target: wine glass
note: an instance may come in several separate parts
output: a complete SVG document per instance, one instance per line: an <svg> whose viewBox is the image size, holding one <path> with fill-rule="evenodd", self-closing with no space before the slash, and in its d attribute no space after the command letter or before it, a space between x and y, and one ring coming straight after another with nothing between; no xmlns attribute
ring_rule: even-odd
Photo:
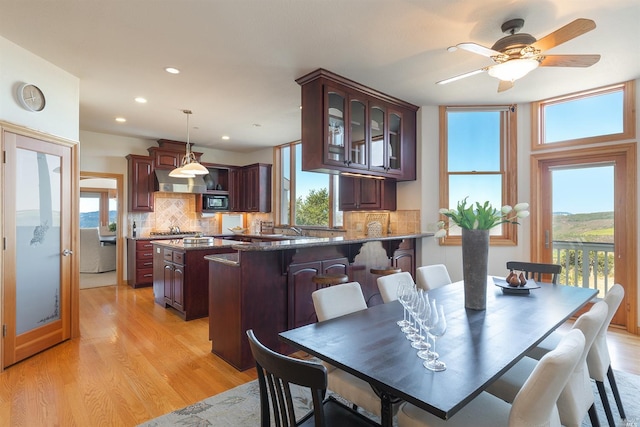
<svg viewBox="0 0 640 427"><path fill-rule="evenodd" d="M403 308L403 320L397 321L397 325L403 328L410 326L410 323L407 319L407 304L411 298L412 284L405 280L400 282L397 288L397 297L398 301L402 304Z"/></svg>
<svg viewBox="0 0 640 427"><path fill-rule="evenodd" d="M436 339L445 334L447 326L443 306L441 305L436 306L435 300L433 300L431 308L430 323L428 334L433 340L432 350L435 355ZM426 368L433 371L442 371L446 369L446 364L437 357L434 356L422 363Z"/></svg>
<svg viewBox="0 0 640 427"><path fill-rule="evenodd" d="M418 290L414 287L411 293L411 298L407 306L408 311L410 316L410 320L411 326L403 329L403 331L407 334L406 338L412 342L416 342L424 340L424 335L423 337L420 333L418 318L418 312L422 309L421 307L425 304L420 292L423 290Z"/></svg>
<svg viewBox="0 0 640 427"><path fill-rule="evenodd" d="M429 301L428 293L421 289L420 288L419 293L420 302L415 314L415 318L419 328L418 334L422 338L411 343L412 347L421 351L425 351L429 349L430 345L423 335L423 331L425 330L423 326L423 320L429 317L431 309Z"/></svg>

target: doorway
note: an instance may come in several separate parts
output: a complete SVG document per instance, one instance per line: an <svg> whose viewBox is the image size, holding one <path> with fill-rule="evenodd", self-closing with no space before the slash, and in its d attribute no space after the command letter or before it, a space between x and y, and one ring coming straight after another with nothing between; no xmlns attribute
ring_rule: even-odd
<svg viewBox="0 0 640 427"><path fill-rule="evenodd" d="M637 282L636 251L637 235L636 212L636 151L634 143L609 146L532 155L532 206L535 213L532 217L531 256L533 261L563 265L558 284L598 289L600 299L615 282L625 287L625 298L611 323L636 334L637 326Z"/></svg>
<svg viewBox="0 0 640 427"><path fill-rule="evenodd" d="M123 175L102 172L80 171L80 210L79 217L81 229L85 227L92 228L98 227L99 249L107 253L115 248L115 272L107 271L98 271L106 268L96 268L90 264L87 272L80 271L80 289L110 285L119 285L123 284L124 256L124 232L125 226L123 206ZM82 254L80 254L80 265L82 266ZM81 246L82 244L82 230L81 232Z"/></svg>

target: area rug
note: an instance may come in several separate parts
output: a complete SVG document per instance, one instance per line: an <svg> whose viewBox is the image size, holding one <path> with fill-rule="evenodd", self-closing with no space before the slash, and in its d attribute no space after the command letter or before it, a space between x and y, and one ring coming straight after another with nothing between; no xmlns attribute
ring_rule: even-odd
<svg viewBox="0 0 640 427"><path fill-rule="evenodd" d="M260 425L259 388L257 381L252 381L194 404L154 419L140 425L142 427L155 427L184 426L189 427L220 426L239 427ZM640 427L640 376L626 373L619 371L615 371L616 380L621 394L627 418L626 422L619 418L614 399L607 382L605 382L614 417L620 427ZM293 386L292 393L294 397L296 414L301 416L309 411L313 405L305 389ZM600 424L606 426L607 422L595 384L593 386ZM582 427L591 427L588 416L587 417ZM377 421L374 415L364 413Z"/></svg>

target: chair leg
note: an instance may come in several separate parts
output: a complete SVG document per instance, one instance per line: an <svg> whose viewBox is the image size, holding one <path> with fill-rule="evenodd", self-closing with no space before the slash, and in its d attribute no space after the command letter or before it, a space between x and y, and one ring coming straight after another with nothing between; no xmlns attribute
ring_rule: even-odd
<svg viewBox="0 0 640 427"><path fill-rule="evenodd" d="M611 409L606 392L605 387L603 382L599 381L595 381L597 386L598 391L600 395L603 406L609 426L611 427L615 427L615 421L614 421Z"/></svg>
<svg viewBox="0 0 640 427"><path fill-rule="evenodd" d="M595 405L596 404L592 404L588 411L588 412L592 427L600 427L600 426Z"/></svg>
<svg viewBox="0 0 640 427"><path fill-rule="evenodd" d="M607 376L609 380L610 385L619 411L620 417L625 421L626 417L622 403L620 394L617 385L611 366L610 365L607 372Z"/></svg>

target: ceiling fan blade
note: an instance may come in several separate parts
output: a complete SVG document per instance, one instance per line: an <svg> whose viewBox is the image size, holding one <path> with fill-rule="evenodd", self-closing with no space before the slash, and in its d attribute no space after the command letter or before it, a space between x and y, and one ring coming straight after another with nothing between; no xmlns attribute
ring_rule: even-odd
<svg viewBox="0 0 640 427"><path fill-rule="evenodd" d="M510 81L508 81L500 80L499 83L498 89L498 93L505 91L512 88L514 85L514 83Z"/></svg>
<svg viewBox="0 0 640 427"><path fill-rule="evenodd" d="M463 43L459 43L454 47L458 48L487 57L502 56L502 53L492 49L483 46L472 42L467 42ZM451 48L448 49L451 51Z"/></svg>
<svg viewBox="0 0 640 427"><path fill-rule="evenodd" d="M443 80L436 82L438 84L445 84L462 79L468 77L481 73L487 70L487 67L480 69L469 72L456 76Z"/></svg>
<svg viewBox="0 0 640 427"><path fill-rule="evenodd" d="M596 54L589 54L587 55L544 55L544 59L541 61L540 66L570 67L588 67L596 63L600 60L600 55Z"/></svg>
<svg viewBox="0 0 640 427"><path fill-rule="evenodd" d="M594 29L596 25L594 21L589 19L579 18L559 29L538 40L531 45L533 48L538 49L543 52L568 41Z"/></svg>

